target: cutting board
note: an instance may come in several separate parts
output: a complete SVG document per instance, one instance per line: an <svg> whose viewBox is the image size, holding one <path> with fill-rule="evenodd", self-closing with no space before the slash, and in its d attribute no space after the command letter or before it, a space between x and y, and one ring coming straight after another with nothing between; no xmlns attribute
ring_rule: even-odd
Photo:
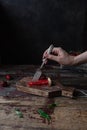
<svg viewBox="0 0 87 130"><path fill-rule="evenodd" d="M51 86L34 86L32 87L28 86L28 82L31 81L32 78L30 77L25 77L23 78L16 83L17 90L20 91L35 95L47 97L50 97L61 96L61 89L62 85L59 83L55 84L57 85Z"/></svg>

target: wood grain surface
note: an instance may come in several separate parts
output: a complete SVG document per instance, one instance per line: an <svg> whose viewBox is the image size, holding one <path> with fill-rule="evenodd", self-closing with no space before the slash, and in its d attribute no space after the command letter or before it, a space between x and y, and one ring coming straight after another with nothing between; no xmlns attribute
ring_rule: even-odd
<svg viewBox="0 0 87 130"><path fill-rule="evenodd" d="M16 83L21 79L26 76L30 76L34 74L34 70L36 70L33 65L33 69L31 69L32 67L29 68L29 66L17 66L15 67L3 67L2 71L1 69L0 71L0 75L3 71L3 75L1 75L0 76L0 80L5 79L5 75L8 73L9 74L15 73L11 76L13 76L13 79L7 82L11 83L9 84L11 85L6 88L5 87L5 94L3 96L2 90L4 91L4 88L0 88L0 95L2 94L0 97L0 130L87 130L87 98L85 97L78 97L74 99L65 97L50 97L52 98L46 97L38 96L27 93L20 92L16 90ZM51 117L51 120L49 121L41 117L38 112L38 109L41 109L48 113ZM15 109L19 109L22 113L23 114L23 118L21 118L16 114ZM56 104L56 106L51 108L49 106L53 104ZM27 70L31 70L32 74L27 72ZM49 71L48 75L53 73L51 73ZM51 74L51 77L54 76L54 72L52 76ZM10 93L6 94L6 92L8 92ZM11 92L8 91L11 90L13 91L9 91ZM64 74L66 73L61 73ZM15 89L12 88L14 87Z"/></svg>

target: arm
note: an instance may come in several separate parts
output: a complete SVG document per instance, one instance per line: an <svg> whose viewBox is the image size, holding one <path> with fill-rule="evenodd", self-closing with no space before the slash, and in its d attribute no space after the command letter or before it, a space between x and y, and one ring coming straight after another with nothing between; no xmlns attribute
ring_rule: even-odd
<svg viewBox="0 0 87 130"><path fill-rule="evenodd" d="M80 64L87 63L87 51L84 52L74 57L74 61L73 61L72 65Z"/></svg>

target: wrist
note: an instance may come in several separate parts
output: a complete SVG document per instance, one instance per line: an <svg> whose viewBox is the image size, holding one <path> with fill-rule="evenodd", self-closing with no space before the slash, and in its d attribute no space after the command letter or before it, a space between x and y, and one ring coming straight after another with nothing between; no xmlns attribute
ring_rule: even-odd
<svg viewBox="0 0 87 130"><path fill-rule="evenodd" d="M70 64L68 65L75 65L76 64L75 61L75 56L70 56Z"/></svg>
<svg viewBox="0 0 87 130"><path fill-rule="evenodd" d="M72 65L76 65L80 64L80 60L78 56L73 56L72 60L73 59Z"/></svg>

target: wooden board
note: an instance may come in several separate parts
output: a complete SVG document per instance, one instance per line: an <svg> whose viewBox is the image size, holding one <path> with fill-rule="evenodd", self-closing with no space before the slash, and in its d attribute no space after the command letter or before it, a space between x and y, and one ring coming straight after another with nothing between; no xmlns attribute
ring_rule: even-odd
<svg viewBox="0 0 87 130"><path fill-rule="evenodd" d="M61 94L61 87L62 87L60 83L59 83L55 86L49 86L51 87L47 86L41 86L29 87L27 84L30 80L31 82L31 78L29 77L25 77L23 78L16 83L17 90L31 94L38 95L38 96L51 97L60 96Z"/></svg>

